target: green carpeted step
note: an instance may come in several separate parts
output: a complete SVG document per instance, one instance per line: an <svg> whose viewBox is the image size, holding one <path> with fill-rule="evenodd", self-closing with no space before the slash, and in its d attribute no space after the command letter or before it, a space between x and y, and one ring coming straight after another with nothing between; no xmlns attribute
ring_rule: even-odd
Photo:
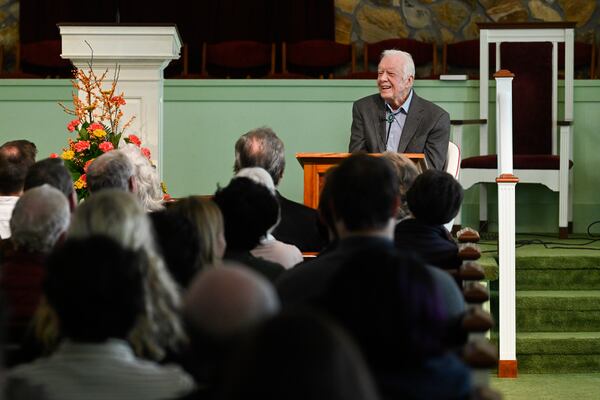
<svg viewBox="0 0 600 400"><path fill-rule="evenodd" d="M576 331L589 332L600 331L600 291L522 291L518 290L516 298L516 316L518 332L555 332ZM492 314L497 318L498 312L498 292L494 291L491 294L491 304Z"/></svg>
<svg viewBox="0 0 600 400"><path fill-rule="evenodd" d="M519 332L517 336L517 356L519 373L581 373L600 372L600 332Z"/></svg>
<svg viewBox="0 0 600 400"><path fill-rule="evenodd" d="M590 256L520 256L516 258L516 279L517 289L522 290L600 290L600 257Z"/></svg>

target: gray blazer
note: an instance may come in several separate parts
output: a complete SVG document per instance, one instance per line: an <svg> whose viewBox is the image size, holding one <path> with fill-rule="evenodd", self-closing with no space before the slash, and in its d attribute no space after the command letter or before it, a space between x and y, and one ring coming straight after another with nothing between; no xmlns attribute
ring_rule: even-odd
<svg viewBox="0 0 600 400"><path fill-rule="evenodd" d="M429 167L441 170L445 167L450 131L450 121L449 114L438 106L418 96L414 92L397 151L401 153L424 153ZM358 100L353 105L353 117L349 150L351 152L363 151L375 153L384 152L386 144L386 117L384 101L378 93Z"/></svg>

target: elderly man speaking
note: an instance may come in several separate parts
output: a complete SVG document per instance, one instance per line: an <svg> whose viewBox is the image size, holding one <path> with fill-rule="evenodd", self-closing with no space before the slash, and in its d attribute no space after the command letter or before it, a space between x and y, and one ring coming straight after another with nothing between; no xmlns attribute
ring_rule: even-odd
<svg viewBox="0 0 600 400"><path fill-rule="evenodd" d="M413 89L415 70L414 63L410 54L399 50L384 50L378 68L377 82L379 93L362 98L354 103L349 151L383 152L388 151L404 153L424 153L429 168L443 169L446 162L450 129L450 121L448 113L438 106L418 96Z"/></svg>

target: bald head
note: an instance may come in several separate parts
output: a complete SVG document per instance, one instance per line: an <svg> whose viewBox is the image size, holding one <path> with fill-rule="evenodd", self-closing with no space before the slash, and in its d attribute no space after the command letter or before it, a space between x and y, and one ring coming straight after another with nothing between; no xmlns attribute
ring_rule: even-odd
<svg viewBox="0 0 600 400"><path fill-rule="evenodd" d="M280 309L279 301L274 288L267 280L253 271L239 264L233 263L226 263L221 267L203 271L192 283L185 298L184 307L184 312L193 329L206 334L215 338L227 338L253 326L264 319L276 313Z"/></svg>

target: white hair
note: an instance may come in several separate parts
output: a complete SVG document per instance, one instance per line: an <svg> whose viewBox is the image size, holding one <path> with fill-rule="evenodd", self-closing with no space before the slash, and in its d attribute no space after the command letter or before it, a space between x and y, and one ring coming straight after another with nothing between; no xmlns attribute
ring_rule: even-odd
<svg viewBox="0 0 600 400"><path fill-rule="evenodd" d="M68 201L62 192L48 184L44 184L26 191L18 200L13 210L10 224L12 235L12 240L18 247L30 252L49 253L62 234L67 230L70 220L70 211Z"/></svg>
<svg viewBox="0 0 600 400"><path fill-rule="evenodd" d="M402 71L403 75L403 79L407 79L410 76L415 76L415 67L413 59L410 53L395 49L386 49L381 54L381 60L385 57L401 57L404 62L402 63L403 69Z"/></svg>
<svg viewBox="0 0 600 400"><path fill-rule="evenodd" d="M260 167L249 167L241 169L236 173L234 177L245 177L252 180L257 183L266 187L273 194L275 194L275 186L272 178L270 174L264 169Z"/></svg>
<svg viewBox="0 0 600 400"><path fill-rule="evenodd" d="M143 154L140 148L133 144L129 143L122 146L117 151L122 152L129 160L133 166L133 172L136 182L136 190L135 194L145 210L149 212L156 211L163 209L163 194L159 176L156 169L148 159Z"/></svg>
<svg viewBox="0 0 600 400"><path fill-rule="evenodd" d="M272 195L276 196L276 189L272 178L270 174L264 169L260 167L249 167L240 169L235 175L234 178L243 177L250 179L256 183L260 185L265 186L270 191ZM278 215L277 222L267 230L267 237L272 233L279 224L281 220L281 210L278 199Z"/></svg>

